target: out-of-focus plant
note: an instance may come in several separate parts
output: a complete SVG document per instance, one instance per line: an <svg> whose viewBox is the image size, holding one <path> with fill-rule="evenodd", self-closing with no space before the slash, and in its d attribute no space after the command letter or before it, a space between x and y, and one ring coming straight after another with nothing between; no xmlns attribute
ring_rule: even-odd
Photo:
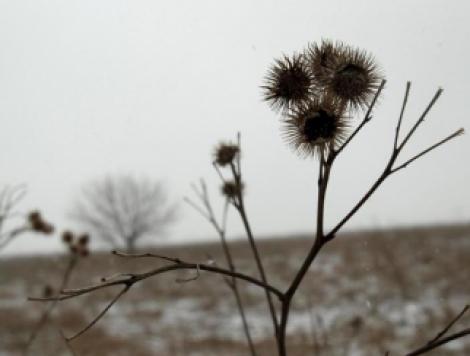
<svg viewBox="0 0 470 356"><path fill-rule="evenodd" d="M229 269L208 263L194 263L171 257L148 253L144 254L127 254L115 252L117 256L128 258L144 257L165 260L168 264L143 273L121 274L117 277L106 279L100 284L81 289L63 290L56 296L48 298L31 298L35 300L64 300L113 286L123 286L120 291L97 317L69 340L78 336L99 320L110 307L135 284L148 278L175 270L194 270L198 274L190 280L195 280L201 271L205 271L244 281L261 288L265 291L269 314L273 325L273 333L279 356L288 355L287 330L292 302L310 267L322 249L335 238L340 230L357 212L388 178L435 149L462 134L464 129L459 129L412 156L399 162L403 151L442 93L442 89L438 89L422 113L407 132L402 133L402 123L412 83L407 83L394 134L390 143L391 154L385 161L384 169L355 205L328 230L324 226L327 190L334 164L346 147L367 125L372 119L372 112L385 85L385 80L373 57L365 51L337 42L323 41L309 45L303 52L277 59L269 71L263 86L264 98L276 112L280 112L283 134L287 142L301 157L310 159L318 166L317 177L318 186L316 220L316 229L311 247L304 259L299 261L298 270L288 285L279 287L271 284L259 253L246 209L244 198L244 182L242 177L240 135L237 144L223 143L216 148L214 165L222 181L222 192L229 204L238 212L246 232L259 278L238 272L230 263L230 254L226 254ZM433 339L407 355L420 355L458 338L470 334L470 328L445 336L448 331L465 312L467 307ZM194 206L214 225L210 211ZM355 115L362 118L358 121L354 120Z"/></svg>
<svg viewBox="0 0 470 356"><path fill-rule="evenodd" d="M200 188L194 185L192 186L195 193L201 204L199 204L188 198L184 200L198 212L212 225L219 237L220 241L229 271L236 272L236 268L233 256L229 245L226 238L228 210L231 198L235 193L233 189L236 185L228 183L222 187L222 192L226 197L223 210L221 222L218 221L213 210L205 182L201 179ZM241 295L240 289L236 278L234 276L230 277L224 277L224 280L234 295L238 311L242 321L243 329L251 355L256 356L257 354L254 344ZM224 162L231 161L238 153L238 146L231 144L222 143L216 151L216 158L213 164L225 164Z"/></svg>
<svg viewBox="0 0 470 356"><path fill-rule="evenodd" d="M93 234L96 239L101 240L115 249L123 248L129 253L134 253L138 243L147 237L154 237L163 232L175 219L176 208L169 203L168 195L164 186L161 182L144 179L138 179L132 176L123 175L121 176L107 177L91 182L84 187L81 197L72 211L71 216Z"/></svg>
<svg viewBox="0 0 470 356"><path fill-rule="evenodd" d="M20 213L16 210L17 206L25 196L26 192L26 188L20 184L19 186L9 187L4 187L0 192L0 251L9 245L17 237L27 232L34 232L46 235L52 234L55 227L45 220L40 212L36 210L32 211L26 215ZM14 226L9 228L6 227L7 224Z"/></svg>
<svg viewBox="0 0 470 356"><path fill-rule="evenodd" d="M46 298L50 297L66 288L69 282L73 272L80 260L88 256L90 252L89 243L89 235L85 233L83 234L77 235L67 229L62 234L61 238L63 243L67 249L67 262L59 283L55 288L49 284L45 285L43 291L43 296ZM41 331L49 321L58 301L53 299L47 306L35 324L27 340L24 350L24 355L30 354L31 347ZM73 350L65 339L67 346L73 355Z"/></svg>

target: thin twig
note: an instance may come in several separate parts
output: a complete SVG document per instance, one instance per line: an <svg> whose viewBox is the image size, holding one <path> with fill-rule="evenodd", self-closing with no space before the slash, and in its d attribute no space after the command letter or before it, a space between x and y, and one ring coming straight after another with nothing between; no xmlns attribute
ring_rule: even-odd
<svg viewBox="0 0 470 356"><path fill-rule="evenodd" d="M34 328L29 337L25 347L25 355L27 355L30 347L31 346L41 330L47 322L52 312L56 306L59 300L53 299L44 312L41 317L36 324ZM71 255L69 258L68 263L60 284L59 291L62 291L67 285L69 281L72 272L76 265L77 261L77 256Z"/></svg>
<svg viewBox="0 0 470 356"><path fill-rule="evenodd" d="M346 140L334 153L333 157L335 157L341 153L344 149L352 140L365 125L366 124L372 119L371 113L373 109L374 108L378 98L382 91L386 83L386 79L383 79L374 96L362 121L356 128L353 132Z"/></svg>
<svg viewBox="0 0 470 356"><path fill-rule="evenodd" d="M202 210L202 215L213 227L219 236L225 257L229 268L232 272L236 271L232 256L226 238L226 228L228 215L229 201L227 198L225 201L222 216L221 226L217 221L209 198L207 187L204 181L201 181L202 193L202 202L206 210L207 211ZM249 328L243 304L238 287L237 280L233 277L230 279L225 275L224 280L234 295L236 300L237 306L242 322L245 335L247 340L251 355L255 356L257 355ZM217 165L214 162L214 167L223 181L225 181Z"/></svg>
<svg viewBox="0 0 470 356"><path fill-rule="evenodd" d="M450 321L450 323L441 331L431 340L427 343L429 344L433 344L434 343L445 335L456 322L463 317L463 316L467 311L470 307L469 305L466 305L458 315Z"/></svg>
<svg viewBox="0 0 470 356"><path fill-rule="evenodd" d="M76 356L76 354L72 347L71 346L69 342L65 336L61 329L59 329L59 332L64 341L65 344L67 349L70 353L72 356Z"/></svg>
<svg viewBox="0 0 470 356"><path fill-rule="evenodd" d="M399 134L401 127L403 116L407 103L411 85L411 81L407 81L406 86L405 95L403 100L401 109L400 114L396 128L396 132L394 142L394 149L397 149L398 145Z"/></svg>
<svg viewBox="0 0 470 356"><path fill-rule="evenodd" d="M125 286L111 301L90 323L84 328L72 336L65 339L69 342L72 341L84 333L97 323L106 313L130 288L130 285L125 285Z"/></svg>
<svg viewBox="0 0 470 356"><path fill-rule="evenodd" d="M227 183L226 182L226 181L216 162L214 161L212 164L217 173L223 184Z"/></svg>
<svg viewBox="0 0 470 356"><path fill-rule="evenodd" d="M463 128L461 128L445 138L424 150L418 154L417 154L408 160L404 163L392 169L391 173L394 173L401 169L406 167L409 164L428 153L429 152L440 146L453 139L465 133Z"/></svg>
<svg viewBox="0 0 470 356"><path fill-rule="evenodd" d="M101 282L107 282L115 280L120 278L124 278L129 279L133 275L129 273L117 273L110 276L103 277L101 278Z"/></svg>
<svg viewBox="0 0 470 356"><path fill-rule="evenodd" d="M118 285L132 285L143 280L172 271L179 270L197 270L198 266L200 270L208 271L215 274L228 276L243 280L251 284L271 292L281 299L283 297L283 293L277 288L273 286L248 275L235 271L234 272L217 266L184 262L180 262L165 266L142 273L129 274L130 278L126 279L106 282L82 288L62 290L60 295L52 297L29 297L28 300L33 301L43 301L64 300L72 298L98 290Z"/></svg>
<svg viewBox="0 0 470 356"><path fill-rule="evenodd" d="M178 258L175 258L157 254L152 253L148 253L134 254L122 252L114 250L113 252L112 250L112 254L118 256L118 257L131 258L156 258L168 261L174 263L179 263L183 262Z"/></svg>
<svg viewBox="0 0 470 356"><path fill-rule="evenodd" d="M466 337L464 336L470 335L470 327L459 332L457 332L446 337L441 338L433 343L431 344L427 344L411 352L406 354L405 356L415 356L423 354L428 352L432 350L459 338Z"/></svg>
<svg viewBox="0 0 470 356"><path fill-rule="evenodd" d="M431 100L426 108L423 112L420 117L415 124L408 133L402 142L398 147L398 150L401 150L406 144L411 137L417 129L422 123L430 110L443 92L443 88L439 88Z"/></svg>
<svg viewBox="0 0 470 356"><path fill-rule="evenodd" d="M193 281L199 279L200 275L200 271L199 264L197 264L196 267L196 275L194 277L184 278L177 278L175 281L175 282L180 283L185 283Z"/></svg>
<svg viewBox="0 0 470 356"><path fill-rule="evenodd" d="M237 196L238 204L235 206L241 218L249 241L250 246L254 256L257 268L263 282L267 285L267 278L255 240L252 231L245 208L242 189L238 189ZM272 298L268 290L266 288L265 291L269 310L273 324L276 340L279 340L279 327L277 315ZM242 177L240 160L237 160L237 165L230 164L232 171L233 177L237 185L240 187L242 186ZM238 136L238 140L240 143L240 133Z"/></svg>
<svg viewBox="0 0 470 356"><path fill-rule="evenodd" d="M4 239L0 243L0 250L4 249L7 245L8 245L19 235L26 232L31 231L32 231L30 226L25 225L14 229L0 236L0 239Z"/></svg>
<svg viewBox="0 0 470 356"><path fill-rule="evenodd" d="M444 139L438 142L415 156L403 164L394 169L393 167L399 155L402 151L406 144L415 132L419 126L424 120L426 116L441 94L443 90L439 89L434 96L411 130L408 133L400 145L393 150L387 163L382 173L359 201L343 218L331 231L325 238L328 241L332 239L340 228L354 215L373 194L382 183L391 175L427 153L463 133L462 129L461 129ZM395 135L395 140L398 140L399 130L396 130ZM406 95L404 100L407 100Z"/></svg>
<svg viewBox="0 0 470 356"><path fill-rule="evenodd" d="M186 197L185 196L184 201L194 209L201 215L206 219L209 220L210 218L202 208L200 207L190 199Z"/></svg>

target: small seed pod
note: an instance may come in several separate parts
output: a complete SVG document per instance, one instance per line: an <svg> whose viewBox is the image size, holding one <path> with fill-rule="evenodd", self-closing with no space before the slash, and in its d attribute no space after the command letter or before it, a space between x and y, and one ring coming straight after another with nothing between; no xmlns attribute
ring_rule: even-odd
<svg viewBox="0 0 470 356"><path fill-rule="evenodd" d="M54 229L53 225L50 224L44 221L40 212L38 211L33 211L28 214L28 215L27 219L33 231L45 234L49 234L53 233Z"/></svg>
<svg viewBox="0 0 470 356"><path fill-rule="evenodd" d="M326 90L344 102L352 109L360 109L365 108L370 104L373 97L380 84L382 78L374 59L370 54L357 48L347 47L337 59L330 79L325 87Z"/></svg>
<svg viewBox="0 0 470 356"><path fill-rule="evenodd" d="M78 245L83 246L87 246L89 242L89 235L87 234L82 234L78 239Z"/></svg>
<svg viewBox="0 0 470 356"><path fill-rule="evenodd" d="M67 230L62 233L62 241L67 244L71 244L73 242L74 238L74 236L72 232Z"/></svg>
<svg viewBox="0 0 470 356"><path fill-rule="evenodd" d="M225 166L233 162L233 161L237 155L240 151L238 146L230 143L220 142L216 147L214 153L215 163L221 166Z"/></svg>
<svg viewBox="0 0 470 356"><path fill-rule="evenodd" d="M277 111L280 110L288 111L294 107L307 101L314 94L312 90L312 75L308 68L305 58L303 54L295 54L290 58L286 56L280 59L275 60L275 64L270 69L265 79L266 85L262 86L264 90L264 100L269 102L272 108Z"/></svg>
<svg viewBox="0 0 470 356"><path fill-rule="evenodd" d="M243 191L244 187L242 183L241 185L234 181L227 181L221 186L221 191L223 195L230 199L234 199L239 196L238 195L243 193Z"/></svg>
<svg viewBox="0 0 470 356"><path fill-rule="evenodd" d="M325 154L331 149L334 149L344 139L346 126L343 106L339 103L330 97L324 97L319 99L315 99L309 103L294 110L284 122L283 134L288 144L292 146L296 152L303 157Z"/></svg>
<svg viewBox="0 0 470 356"><path fill-rule="evenodd" d="M305 55L307 59L308 67L311 71L316 89L322 90L324 86L328 85L337 63L344 54L344 45L340 42L333 43L331 40L322 40L320 44L315 43L309 44Z"/></svg>

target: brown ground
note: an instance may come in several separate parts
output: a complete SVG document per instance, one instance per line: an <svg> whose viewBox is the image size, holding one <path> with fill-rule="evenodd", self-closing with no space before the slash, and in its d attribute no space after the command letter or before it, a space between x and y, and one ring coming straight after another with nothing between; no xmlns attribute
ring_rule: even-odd
<svg viewBox="0 0 470 356"><path fill-rule="evenodd" d="M470 301L470 225L350 233L340 236L322 251L306 278L295 300L288 329L290 355L384 355L386 350L392 350L391 355L401 355L430 339L457 313ZM249 355L232 294L219 276L202 273L198 280L187 283L176 283L174 279L191 276L191 272L171 272L136 285L97 325L70 345L76 355ZM45 306L41 303L26 302L26 297L40 295L46 284L58 285L66 264L66 256L0 258L0 355L22 355L27 339ZM110 289L60 303L49 321L29 350L29 355L71 355L60 334L61 329L67 336L81 328L96 315L118 291ZM259 244L270 282L285 289L312 243L310 238L295 238L260 240ZM81 261L73 273L69 287L79 287L98 282L101 277L121 272L148 270L164 263L151 259L132 261L104 254L96 254ZM275 355L271 327L263 293L256 288L241 283L244 301L252 331L260 355ZM158 253L196 262L206 262L210 255L220 266L225 265L220 246L215 243L158 248ZM238 270L256 275L248 245L243 241L235 241L232 245ZM470 336L428 355L470 355ZM470 326L470 315L466 315L452 331Z"/></svg>

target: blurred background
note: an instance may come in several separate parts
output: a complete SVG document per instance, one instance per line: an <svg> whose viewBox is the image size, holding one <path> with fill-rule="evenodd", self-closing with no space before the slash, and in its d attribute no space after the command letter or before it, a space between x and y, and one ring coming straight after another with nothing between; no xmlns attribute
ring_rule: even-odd
<svg viewBox="0 0 470 356"><path fill-rule="evenodd" d="M315 3L307 1L288 4L270 1L229 3L180 1L175 3L109 1L49 2L5 1L1 3L0 114L2 120L0 162L3 166L1 184L26 184L29 190L24 206L39 207L56 223L69 223L66 214L85 183L106 175L127 174L163 180L175 202L190 194L189 184L204 177L217 195L219 181L211 165L213 147L221 140L235 139L237 131L242 132L243 166L246 180L248 206L258 233L265 234L311 231L313 224L311 217L315 206L315 164L310 160L300 160L286 146L279 133L279 119L262 100L263 79L275 58L301 50L309 43L324 38L339 40L366 49L375 56L388 81L374 120L339 162L329 197L327 224L331 224L357 200L381 170L393 139L392 135L407 79L413 83L404 125L413 123L439 86L446 90L406 154L415 152L467 123L470 111L466 102L470 73L466 68L470 54L466 39L470 30L466 22L467 2L425 1L382 3L368 1ZM351 222L348 228L467 221L470 214L469 170L465 157L470 147L468 136L463 136L389 181ZM207 227L195 213L181 206L181 222L165 235L172 239L189 240L208 237ZM22 238L10 246L9 252L27 251L32 242ZM35 250L57 249L57 242L40 242ZM241 233L241 227L234 224L231 231ZM286 209L295 208L296 214L286 214Z"/></svg>
<svg viewBox="0 0 470 356"><path fill-rule="evenodd" d="M190 185L204 177L217 214L223 210L219 178L212 166L214 146L222 140L234 140L241 131L243 173L246 186L246 207L274 284L285 286L310 246L315 224L317 162L298 158L280 137L280 119L263 100L261 84L275 58L303 50L309 43L325 39L340 40L373 53L388 81L370 123L338 161L333 173L326 204L326 227L332 227L347 213L381 172L392 147L394 130L407 80L413 82L404 121L404 130L414 123L439 87L445 91L402 157L409 157L461 127L468 129L469 108L466 101L470 91L468 3L464 1L324 2L301 1L173 2L138 1L0 1L0 167L0 211L10 218L0 220L3 233L16 233L0 251L0 318L17 324L2 323L0 354L21 354L45 306L25 302L26 296L42 294L46 285L58 289L71 256L60 237L64 230L73 231L77 240L89 231L91 258L79 257L69 281L70 285L86 285L112 273L150 268L155 262L129 262L104 256L110 248L155 248L193 260L224 262L217 236L206 221L182 200L186 196L195 197ZM468 157L470 142L465 134L428 155L389 179L346 226L344 238L331 246L310 272L325 288L307 282L300 294L291 325L293 354L364 355L406 350L429 338L469 301L468 279L470 198ZM133 354L193 355L247 354L240 321L228 288L216 277L205 276L192 283L180 285L170 276L150 282L129 296L87 337L76 342L78 355ZM76 331L94 316L111 296L105 293L93 299L73 301L57 310L27 351L38 356L68 353L57 330ZM254 337L262 354L271 355L269 320L260 291L243 286ZM238 217L230 211L227 232L242 270L256 274ZM458 341L437 355L467 355L470 351L468 341ZM110 225L90 220L86 213L114 211ZM45 224L31 229L31 212L38 210ZM55 226L55 233L47 236L48 224ZM98 334L103 349L92 343ZM136 216L148 216L143 224ZM221 286L212 291L215 280ZM192 333L196 328L208 332Z"/></svg>

